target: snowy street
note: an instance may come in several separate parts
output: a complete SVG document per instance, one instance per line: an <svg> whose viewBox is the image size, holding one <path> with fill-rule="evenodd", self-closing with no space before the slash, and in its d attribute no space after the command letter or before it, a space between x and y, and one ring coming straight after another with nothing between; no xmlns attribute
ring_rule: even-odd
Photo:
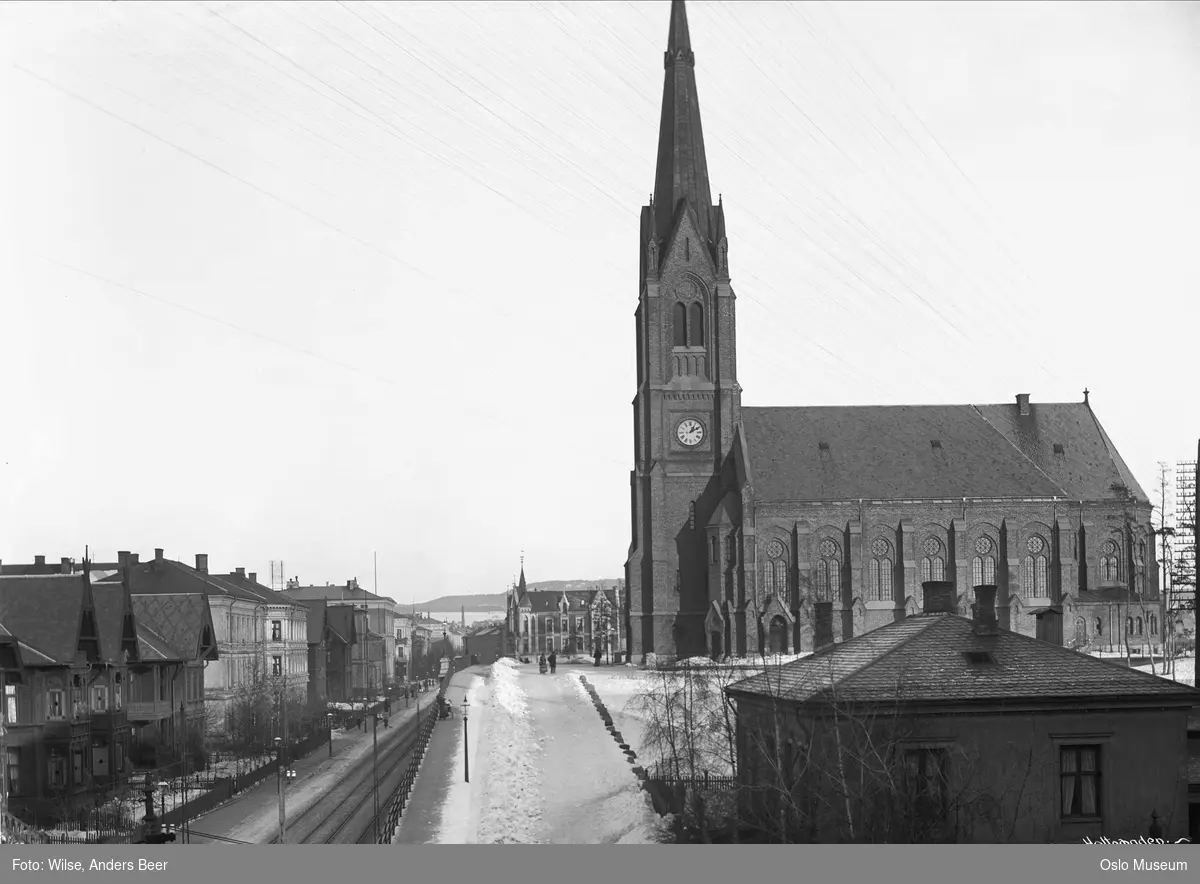
<svg viewBox="0 0 1200 884"><path fill-rule="evenodd" d="M657 843L662 836L660 822L626 758L602 722L576 674L591 672L591 667L561 667L555 675L540 674L535 664L516 664L506 659L486 669L476 669L456 675L447 696L458 713L464 694L469 700L470 783L465 782L461 713L454 728L438 726L435 740L456 740L455 748L431 746L408 808L401 819L399 843Z"/></svg>

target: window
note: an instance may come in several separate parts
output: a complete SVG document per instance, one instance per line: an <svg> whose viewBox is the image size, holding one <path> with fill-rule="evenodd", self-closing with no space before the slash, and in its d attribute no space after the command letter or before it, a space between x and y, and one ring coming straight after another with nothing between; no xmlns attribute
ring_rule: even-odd
<svg viewBox="0 0 1200 884"><path fill-rule="evenodd" d="M1158 621L1156 615L1152 614L1149 617L1149 625L1150 635L1155 636L1158 634Z"/></svg>
<svg viewBox="0 0 1200 884"><path fill-rule="evenodd" d="M710 539L710 547L711 563L715 565L719 563L719 540L715 536Z"/></svg>
<svg viewBox="0 0 1200 884"><path fill-rule="evenodd" d="M22 794L22 786L20 776L20 748L16 747L7 748L6 766L8 794L13 795L18 795Z"/></svg>
<svg viewBox="0 0 1200 884"><path fill-rule="evenodd" d="M63 691L55 689L47 691L47 706L46 717L49 719L63 719L65 716Z"/></svg>
<svg viewBox="0 0 1200 884"><path fill-rule="evenodd" d="M1140 616L1136 618L1136 634L1140 637L1143 633L1143 620Z"/></svg>
<svg viewBox="0 0 1200 884"><path fill-rule="evenodd" d="M673 346L678 348L687 347L702 347L704 340L704 324L703 305L696 300L690 303L678 302L673 307Z"/></svg>
<svg viewBox="0 0 1200 884"><path fill-rule="evenodd" d="M873 542L871 548L872 557L869 564L868 587L868 601L893 601L893 567L891 554L891 546L885 538L876 538Z"/></svg>
<svg viewBox="0 0 1200 884"><path fill-rule="evenodd" d="M776 539L769 542L766 549L767 560L764 564L763 580L765 593L769 595L774 593L785 594L787 590L787 575L786 548L782 541Z"/></svg>
<svg viewBox="0 0 1200 884"><path fill-rule="evenodd" d="M577 616L575 619L575 630L577 634L582 634L584 631L584 618L581 616Z"/></svg>
<svg viewBox="0 0 1200 884"><path fill-rule="evenodd" d="M1132 635L1134 631L1134 622L1132 616L1127 619L1127 634Z"/></svg>
<svg viewBox="0 0 1200 884"><path fill-rule="evenodd" d="M282 622L279 620L271 620L271 641L280 641L282 638Z"/></svg>
<svg viewBox="0 0 1200 884"><path fill-rule="evenodd" d="M832 540L826 539L821 542L818 548L818 552L820 557L817 563L816 586L816 601L821 602L834 601L840 594L841 564L838 545Z"/></svg>
<svg viewBox="0 0 1200 884"><path fill-rule="evenodd" d="M560 623L560 632L564 634L568 632L568 619L566 616L562 616Z"/></svg>
<svg viewBox="0 0 1200 884"><path fill-rule="evenodd" d="M59 755L52 755L48 760L47 764L48 782L51 788L63 788L66 783L66 759Z"/></svg>
<svg viewBox="0 0 1200 884"><path fill-rule="evenodd" d="M1107 540L1102 547L1099 565L1100 571L1100 580L1105 581L1119 581L1120 577L1118 547L1115 541Z"/></svg>
<svg viewBox="0 0 1200 884"><path fill-rule="evenodd" d="M674 305L673 312L673 343L675 347L687 347L687 307L683 302L678 302Z"/></svg>
<svg viewBox="0 0 1200 884"><path fill-rule="evenodd" d="M981 537L976 541L975 548L977 554L972 561L973 586L979 586L995 585L995 568L994 543L989 537Z"/></svg>
<svg viewBox="0 0 1200 884"><path fill-rule="evenodd" d="M280 676L282 673L282 656L272 656L272 676Z"/></svg>
<svg viewBox="0 0 1200 884"><path fill-rule="evenodd" d="M693 302L689 310L688 345L692 347L699 347L703 346L704 336L704 329L703 306L698 302Z"/></svg>
<svg viewBox="0 0 1200 884"><path fill-rule="evenodd" d="M1097 618L1095 622L1095 634L1099 637L1103 635L1103 621L1101 618Z"/></svg>
<svg viewBox="0 0 1200 884"><path fill-rule="evenodd" d="M107 687L102 685L95 685L93 688L92 708L94 712L102 713L108 711L108 706Z"/></svg>
<svg viewBox="0 0 1200 884"><path fill-rule="evenodd" d="M942 544L938 539L931 537L924 541L922 548L925 555L922 561L922 582L937 581L944 581L944 567L945 561L942 555Z"/></svg>
<svg viewBox="0 0 1200 884"><path fill-rule="evenodd" d="M948 749L922 747L906 750L904 754L904 780L907 794L913 802L915 820L943 819L948 809L947 779L948 771Z"/></svg>
<svg viewBox="0 0 1200 884"><path fill-rule="evenodd" d="M10 684L6 684L4 692L5 701L3 710L4 718L3 723L8 724L16 724L18 721L18 706L17 689L15 685Z"/></svg>
<svg viewBox="0 0 1200 884"><path fill-rule="evenodd" d="M1060 753L1061 791L1061 817L1066 818L1094 818L1100 816L1100 747L1095 745L1061 746Z"/></svg>
<svg viewBox="0 0 1200 884"><path fill-rule="evenodd" d="M1048 582L1048 569L1047 544L1041 536L1032 536L1027 542L1027 550L1028 554L1023 561L1021 588L1022 594L1027 597L1044 598L1049 597Z"/></svg>

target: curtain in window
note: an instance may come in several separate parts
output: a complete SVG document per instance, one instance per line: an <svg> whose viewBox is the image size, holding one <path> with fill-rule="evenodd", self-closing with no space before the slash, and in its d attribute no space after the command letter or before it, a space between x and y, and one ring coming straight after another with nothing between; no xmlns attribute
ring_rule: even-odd
<svg viewBox="0 0 1200 884"><path fill-rule="evenodd" d="M1064 748L1061 752L1062 782L1062 800L1061 815L1066 816L1071 815L1074 806L1077 781L1076 776L1076 758L1074 750Z"/></svg>
<svg viewBox="0 0 1200 884"><path fill-rule="evenodd" d="M1081 769L1083 774L1081 781L1081 813L1086 816L1097 816L1097 792L1096 785L1097 763L1097 751L1091 747L1080 750Z"/></svg>

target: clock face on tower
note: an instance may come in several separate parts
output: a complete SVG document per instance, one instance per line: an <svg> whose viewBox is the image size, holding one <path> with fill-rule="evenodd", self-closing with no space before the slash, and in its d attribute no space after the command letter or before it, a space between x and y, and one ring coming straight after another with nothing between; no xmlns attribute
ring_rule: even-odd
<svg viewBox="0 0 1200 884"><path fill-rule="evenodd" d="M694 419L689 418L680 422L677 427L677 437L682 444L689 447L694 447L700 444L704 438L704 427L700 422Z"/></svg>

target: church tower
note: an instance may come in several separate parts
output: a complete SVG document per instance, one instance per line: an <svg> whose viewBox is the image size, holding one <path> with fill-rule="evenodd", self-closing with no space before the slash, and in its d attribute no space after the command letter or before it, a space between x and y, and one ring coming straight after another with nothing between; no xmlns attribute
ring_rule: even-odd
<svg viewBox="0 0 1200 884"><path fill-rule="evenodd" d="M626 567L629 653L636 662L649 652L672 657L704 652L703 620L708 598L703 532L709 513L717 506L720 467L730 449L740 409L740 390L736 378L734 294L730 286L723 205L712 203L697 93L694 60L683 0L672 0L654 192L648 205L642 207L639 240L639 301L636 313L637 390L634 399L634 467L631 474L632 538Z"/></svg>

